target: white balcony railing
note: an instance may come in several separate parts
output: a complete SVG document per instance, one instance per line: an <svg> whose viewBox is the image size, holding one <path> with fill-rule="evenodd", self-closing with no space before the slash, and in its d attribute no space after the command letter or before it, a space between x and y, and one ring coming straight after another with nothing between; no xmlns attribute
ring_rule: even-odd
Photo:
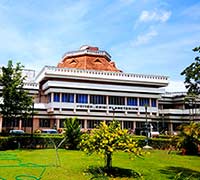
<svg viewBox="0 0 200 180"><path fill-rule="evenodd" d="M91 104L73 103L68 103L56 102L52 102L50 103L45 104L43 103L36 103L34 107L38 109L46 109L48 113L49 112L53 113L55 109L59 109L60 112L64 111L64 109L70 109L74 111L81 110L93 111L93 110L97 111L113 113L123 112L126 113L130 112L141 113L145 113L145 108L142 106L132 106L118 105L114 105L96 104ZM148 107L147 109L147 113L158 113L158 108L156 107Z"/></svg>
<svg viewBox="0 0 200 180"><path fill-rule="evenodd" d="M160 87L164 87L164 86L168 85L168 77L166 76L152 75L136 74L128 73L116 72L104 71L90 70L86 70L71 68L59 68L52 66L45 66L36 77L36 82L40 82L45 76L49 76L53 77L54 76L61 77L65 77L82 78L80 79L86 78L90 78L101 79L101 81L109 80L122 81L130 83L134 83L151 84L159 84Z"/></svg>

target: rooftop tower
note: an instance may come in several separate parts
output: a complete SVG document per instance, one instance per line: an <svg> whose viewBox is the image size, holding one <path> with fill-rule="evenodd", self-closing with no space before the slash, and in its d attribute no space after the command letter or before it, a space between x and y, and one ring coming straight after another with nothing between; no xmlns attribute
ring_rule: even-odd
<svg viewBox="0 0 200 180"><path fill-rule="evenodd" d="M62 68L74 68L88 70L100 70L104 71L121 72L115 65L116 64L112 61L111 60L111 56L105 51L101 50L100 51L98 47L94 47L86 45L82 45L79 50L75 51L68 52L63 55L62 60L57 66L57 67Z"/></svg>

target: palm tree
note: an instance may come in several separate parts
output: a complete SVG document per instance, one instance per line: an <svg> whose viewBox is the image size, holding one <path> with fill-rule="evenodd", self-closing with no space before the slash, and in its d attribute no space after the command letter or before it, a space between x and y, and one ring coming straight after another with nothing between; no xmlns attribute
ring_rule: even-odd
<svg viewBox="0 0 200 180"><path fill-rule="evenodd" d="M64 122L64 129L65 133L64 131L66 138L67 136L66 142L67 148L72 150L77 149L80 142L81 133L80 129L80 125L79 122L76 117L72 118L67 118Z"/></svg>

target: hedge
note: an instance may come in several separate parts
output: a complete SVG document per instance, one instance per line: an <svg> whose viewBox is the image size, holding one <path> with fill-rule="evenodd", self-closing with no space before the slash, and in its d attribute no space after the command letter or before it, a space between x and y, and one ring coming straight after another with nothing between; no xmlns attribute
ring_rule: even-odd
<svg viewBox="0 0 200 180"><path fill-rule="evenodd" d="M61 142L64 136L62 135L49 135L35 134L31 136L32 135L24 135L12 136L4 137L0 137L0 150L4 150L22 148L29 148L33 149L38 148L53 148L53 142L57 145ZM171 138L166 139L162 138L152 138L148 139L148 145L155 149L171 149L171 148L176 146L176 141L172 141ZM139 147L142 147L146 145L146 137L144 136L134 136L135 139L138 143ZM62 144L61 148L65 148L65 143Z"/></svg>
<svg viewBox="0 0 200 180"><path fill-rule="evenodd" d="M155 149L169 149L174 148L176 147L176 143L177 143L173 138L173 140L170 138L165 138L167 139L161 138L149 138L148 141L148 145ZM134 137L138 143L139 148L140 147L144 147L147 144L146 137L142 136L140 137L136 136L138 137Z"/></svg>
<svg viewBox="0 0 200 180"><path fill-rule="evenodd" d="M22 148L32 148L30 149L39 148L52 148L54 147L53 142L57 145L62 141L63 137L62 135L32 135L34 136L28 135L18 135L18 136L0 137L0 150L4 150ZM64 147L64 143L62 147L63 149Z"/></svg>

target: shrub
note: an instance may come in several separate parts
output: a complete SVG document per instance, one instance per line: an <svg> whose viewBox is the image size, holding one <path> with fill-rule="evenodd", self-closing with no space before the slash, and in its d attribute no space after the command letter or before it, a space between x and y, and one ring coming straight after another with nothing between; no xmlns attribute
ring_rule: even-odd
<svg viewBox="0 0 200 180"><path fill-rule="evenodd" d="M69 118L64 121L64 135L67 137L66 142L67 148L72 150L77 149L78 149L78 146L81 140L81 134L79 120L78 122L77 118Z"/></svg>
<svg viewBox="0 0 200 180"><path fill-rule="evenodd" d="M200 145L200 123L195 123L193 122L188 125L182 125L179 127L180 133L178 140L177 146L179 149L183 149L185 154L188 154L193 155L198 153L198 145Z"/></svg>

